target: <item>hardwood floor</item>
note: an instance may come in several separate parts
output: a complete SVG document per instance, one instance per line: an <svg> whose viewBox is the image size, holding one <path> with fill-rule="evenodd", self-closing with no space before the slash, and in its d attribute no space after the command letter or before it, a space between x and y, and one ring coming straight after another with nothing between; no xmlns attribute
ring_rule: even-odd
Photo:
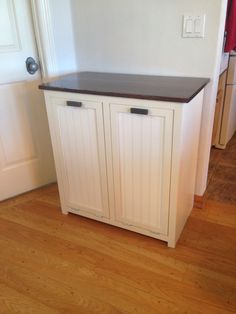
<svg viewBox="0 0 236 314"><path fill-rule="evenodd" d="M124 230L70 214L66 217L60 213L57 185L52 185L0 203L0 313L9 314L16 313L43 314L60 313L70 314L77 313L183 313L236 313L236 205L215 201L208 197L205 208L193 210L176 248L171 249L163 242Z"/></svg>
<svg viewBox="0 0 236 314"><path fill-rule="evenodd" d="M220 149L212 148L211 152L209 168L208 182L209 184L207 190L207 197L214 200L222 202L230 203L236 206L236 132L228 144L225 150Z"/></svg>

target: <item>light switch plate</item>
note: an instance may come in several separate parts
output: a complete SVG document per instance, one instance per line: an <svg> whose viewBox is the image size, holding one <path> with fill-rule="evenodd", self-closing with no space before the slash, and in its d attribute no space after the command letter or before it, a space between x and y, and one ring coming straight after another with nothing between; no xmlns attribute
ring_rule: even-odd
<svg viewBox="0 0 236 314"><path fill-rule="evenodd" d="M199 15L189 15L185 14L183 17L183 24L182 33L182 37L187 38L203 38L205 34L205 21L206 17L205 14Z"/></svg>

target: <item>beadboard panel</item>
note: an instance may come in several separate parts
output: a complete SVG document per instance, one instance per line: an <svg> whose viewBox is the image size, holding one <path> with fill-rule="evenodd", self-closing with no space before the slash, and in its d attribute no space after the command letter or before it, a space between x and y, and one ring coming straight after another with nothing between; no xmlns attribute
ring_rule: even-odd
<svg viewBox="0 0 236 314"><path fill-rule="evenodd" d="M89 212L96 215L107 217L109 216L107 196L106 169L104 151L105 152L102 122L102 105L91 102L84 102L81 108L66 106L66 100L53 99L54 107L53 111L54 127L57 134L57 143L60 155L60 167L62 172L65 196L66 207L67 206L76 210Z"/></svg>
<svg viewBox="0 0 236 314"><path fill-rule="evenodd" d="M111 116L112 139L113 155L113 163L116 205L115 214L117 220L129 225L132 225L158 233L167 234L168 230L169 198L169 188L170 180L172 124L173 114L171 110L149 109L148 115L130 114L130 107L126 106L110 104Z"/></svg>

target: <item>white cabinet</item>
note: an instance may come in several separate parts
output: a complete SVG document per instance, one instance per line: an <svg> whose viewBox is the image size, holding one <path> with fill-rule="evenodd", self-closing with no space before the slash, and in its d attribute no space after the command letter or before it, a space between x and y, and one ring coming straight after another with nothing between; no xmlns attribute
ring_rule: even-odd
<svg viewBox="0 0 236 314"><path fill-rule="evenodd" d="M114 174L115 210L115 219L123 223L145 229L155 233L159 233L167 235L168 229L169 202L172 140L173 118L173 110L166 110L154 108L145 108L111 104L110 107L112 142L112 154Z"/></svg>
<svg viewBox="0 0 236 314"><path fill-rule="evenodd" d="M166 241L170 247L174 247L178 239L193 205L194 190L203 93L202 91L187 104L147 100L71 93L67 92L45 91L45 96L58 180L62 209L64 213L71 212ZM68 106L68 101L76 102L77 107Z"/></svg>
<svg viewBox="0 0 236 314"><path fill-rule="evenodd" d="M59 97L51 97L50 104L47 108L51 134L53 139L54 155L57 169L59 184L64 195L62 204L64 212L67 212L69 208L83 212L90 213L100 217L109 217L107 187L107 182L105 156L104 131L103 126L102 104L98 102L86 101L76 99L73 107L67 105L68 98ZM71 101L75 100L72 97Z"/></svg>

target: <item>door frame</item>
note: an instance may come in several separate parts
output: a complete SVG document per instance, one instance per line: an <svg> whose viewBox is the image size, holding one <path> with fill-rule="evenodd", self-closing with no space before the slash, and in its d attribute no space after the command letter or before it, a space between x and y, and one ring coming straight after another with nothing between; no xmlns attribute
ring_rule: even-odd
<svg viewBox="0 0 236 314"><path fill-rule="evenodd" d="M56 49L54 40L53 29L53 22L50 7L50 0L30 0L31 9L34 31L35 37L41 69L42 79L44 81L49 80L50 78L58 76L58 68L56 54Z"/></svg>

